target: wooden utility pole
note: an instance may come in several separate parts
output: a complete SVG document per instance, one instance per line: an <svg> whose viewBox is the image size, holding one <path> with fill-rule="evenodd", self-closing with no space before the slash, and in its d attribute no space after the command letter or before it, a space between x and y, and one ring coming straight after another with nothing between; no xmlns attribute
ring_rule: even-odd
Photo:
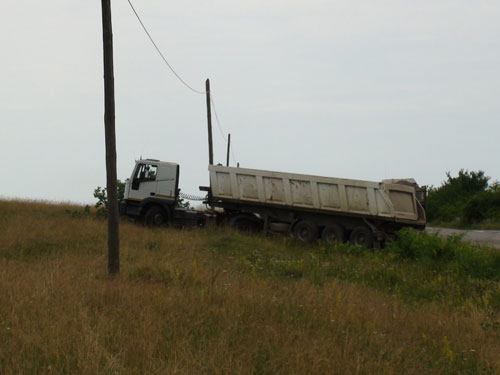
<svg viewBox="0 0 500 375"><path fill-rule="evenodd" d="M231 135L232 134L228 134L227 152L227 157L226 166L229 166L230 152Z"/></svg>
<svg viewBox="0 0 500 375"><path fill-rule="evenodd" d="M209 165L213 165L213 147L212 132L211 111L210 87L210 83L208 78L206 81L206 96L207 110L208 132L209 157Z"/></svg>
<svg viewBox="0 0 500 375"><path fill-rule="evenodd" d="M105 109L104 123L105 129L106 162L107 182L107 197L108 219L108 271L110 275L118 275L120 270L119 255L119 218L117 188L116 147L115 122L114 78L113 67L113 43L110 0L102 0L103 47L104 73Z"/></svg>

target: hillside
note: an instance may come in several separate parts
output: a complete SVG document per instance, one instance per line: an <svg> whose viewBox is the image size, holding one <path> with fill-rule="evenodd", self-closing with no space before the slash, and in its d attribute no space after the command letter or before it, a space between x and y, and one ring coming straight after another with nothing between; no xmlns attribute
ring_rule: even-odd
<svg viewBox="0 0 500 375"><path fill-rule="evenodd" d="M247 236L225 229L178 230L172 229L151 229L127 222L121 224L121 276L113 281L106 274L106 222L84 212L82 207L32 202L0 201L0 374L380 374L500 374L500 251L486 248L477 248L456 238L445 240L429 235L406 232L386 250L375 252L352 246L301 245L286 237Z"/></svg>

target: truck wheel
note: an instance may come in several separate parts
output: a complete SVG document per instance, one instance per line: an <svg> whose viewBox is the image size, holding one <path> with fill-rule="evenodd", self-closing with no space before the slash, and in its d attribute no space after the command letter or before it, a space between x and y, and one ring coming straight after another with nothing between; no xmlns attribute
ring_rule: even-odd
<svg viewBox="0 0 500 375"><path fill-rule="evenodd" d="M305 243L309 243L317 240L318 236L318 228L313 222L304 220L297 223L294 227L293 231L295 238L301 242Z"/></svg>
<svg viewBox="0 0 500 375"><path fill-rule="evenodd" d="M246 215L241 215L234 217L231 221L231 226L238 230L238 231L245 232L257 232L259 229L259 223L255 220L252 218Z"/></svg>
<svg viewBox="0 0 500 375"><path fill-rule="evenodd" d="M368 228L364 226L358 226L352 230L349 240L352 245L364 246L370 248L374 247L373 246L373 235L372 231Z"/></svg>
<svg viewBox="0 0 500 375"><path fill-rule="evenodd" d="M160 226L167 225L168 223L168 218L165 214L164 210L161 207L157 206L153 206L148 209L144 217L144 221L146 225L151 227L154 226Z"/></svg>
<svg viewBox="0 0 500 375"><path fill-rule="evenodd" d="M340 243L344 242L345 238L345 234L344 230L340 225L336 224L330 224L332 225L328 225L323 229L322 234L322 240L327 243L329 244Z"/></svg>

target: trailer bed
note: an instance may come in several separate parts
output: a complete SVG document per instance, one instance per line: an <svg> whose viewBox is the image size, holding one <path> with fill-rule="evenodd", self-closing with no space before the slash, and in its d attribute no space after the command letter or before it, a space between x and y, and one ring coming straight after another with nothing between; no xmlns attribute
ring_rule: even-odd
<svg viewBox="0 0 500 375"><path fill-rule="evenodd" d="M228 201L263 206L281 207L296 210L305 210L325 214L336 214L371 218L392 221L420 226L425 225L425 213L416 196L416 190L414 186L399 184L297 174L263 170L229 167L218 165L209 165L212 200L222 202Z"/></svg>

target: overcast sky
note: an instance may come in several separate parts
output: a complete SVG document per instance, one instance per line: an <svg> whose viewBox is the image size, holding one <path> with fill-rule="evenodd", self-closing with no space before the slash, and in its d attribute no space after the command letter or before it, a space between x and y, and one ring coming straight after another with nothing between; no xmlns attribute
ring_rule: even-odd
<svg viewBox="0 0 500 375"><path fill-rule="evenodd" d="M249 2L223 0L203 1L134 0L134 5L172 66L191 86L203 91L205 78L210 78L216 109L225 134L231 132L235 158L244 167L379 181L386 178L414 177L420 185L440 185L449 170L455 175L460 168L483 170L494 179L500 179L500 1L423 0L419 1L256 0ZM0 4L1 87L0 154L4 163L0 177L0 196L91 203L94 187L105 185L105 169L101 5L99 1L47 1L3 0ZM198 194L198 185L208 185L208 156L205 96L190 92L171 74L146 37L126 0L112 0L115 58L116 117L118 176L123 180L130 176L134 160L142 156L180 163L180 186L185 193ZM226 147L214 119L215 162L225 162Z"/></svg>

